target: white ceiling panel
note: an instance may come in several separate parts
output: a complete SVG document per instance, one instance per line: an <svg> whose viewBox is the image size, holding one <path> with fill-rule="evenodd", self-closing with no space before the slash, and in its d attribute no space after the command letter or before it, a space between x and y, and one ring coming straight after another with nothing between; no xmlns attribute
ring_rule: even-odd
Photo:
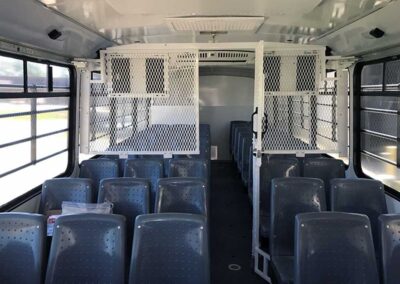
<svg viewBox="0 0 400 284"><path fill-rule="evenodd" d="M147 0L143 1L135 0L0 0L0 37L16 42L38 47L71 57L94 57L96 50L116 44L128 44L137 42L150 43L164 43L209 42L213 40L217 42L252 42L261 40L277 42L312 43L328 45L338 54L351 54L365 52L390 45L398 44L400 26L395 24L400 13L399 1L391 0L244 0ZM257 29L249 31L239 31L232 29L226 34L219 34L213 39L211 35L200 34L198 30L188 31L179 31L169 28L167 17L188 17L199 18L217 16L222 22L228 17L263 17L264 21ZM386 33L385 37L381 40L371 38L368 33L373 27L381 27ZM59 29L64 35L58 40L50 40L46 34L54 28Z"/></svg>
<svg viewBox="0 0 400 284"><path fill-rule="evenodd" d="M69 57L93 57L98 49L112 45L112 42L99 35L84 28L80 25L72 22L64 17L55 13L36 1L30 0L0 0L0 37L17 43L39 48L58 54ZM53 40L48 37L48 33L53 29L58 29L63 35L57 40Z"/></svg>
<svg viewBox="0 0 400 284"><path fill-rule="evenodd" d="M78 0L40 0L48 6L105 35L112 40L123 44L137 41L144 42L153 42L158 39L162 42L170 42L178 38L186 42L191 42L201 37L183 32L169 30L166 18L173 17L191 17L195 18L209 16L219 16L224 17L241 16L264 17L265 21L256 33L244 36L242 41L249 40L277 38L281 41L294 41L309 42L315 38L335 29L388 4L392 0L255 0L168 0ZM221 38L221 36L217 36L217 40L226 40L230 35ZM236 34L231 38L238 38Z"/></svg>

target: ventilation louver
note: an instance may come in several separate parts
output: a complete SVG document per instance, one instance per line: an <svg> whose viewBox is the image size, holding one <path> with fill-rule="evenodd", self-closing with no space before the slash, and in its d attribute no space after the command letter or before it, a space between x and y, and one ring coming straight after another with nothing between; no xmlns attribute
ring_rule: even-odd
<svg viewBox="0 0 400 284"><path fill-rule="evenodd" d="M178 32L186 32L191 31L202 32L207 31L205 32L236 31L257 31L264 21L264 17L177 17L173 18L166 18L166 22L173 31Z"/></svg>
<svg viewBox="0 0 400 284"><path fill-rule="evenodd" d="M230 64L239 65L254 64L254 60L255 56L254 52L244 51L235 51L223 50L219 51L211 50L213 51L202 50L199 54L199 62L201 66L214 65L232 65Z"/></svg>

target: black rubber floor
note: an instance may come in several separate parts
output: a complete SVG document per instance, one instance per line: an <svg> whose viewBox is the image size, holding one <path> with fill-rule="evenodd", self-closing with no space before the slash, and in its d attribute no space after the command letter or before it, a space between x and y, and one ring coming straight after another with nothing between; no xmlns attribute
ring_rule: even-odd
<svg viewBox="0 0 400 284"><path fill-rule="evenodd" d="M241 181L239 174L232 162L213 162L211 166L211 181L210 220L211 278L211 283L216 284L229 283L233 284L238 283L242 284L253 283L267 283L253 272L251 265L251 207L248 199L247 192ZM233 271L227 267L231 264L236 264L240 266L241 270Z"/></svg>

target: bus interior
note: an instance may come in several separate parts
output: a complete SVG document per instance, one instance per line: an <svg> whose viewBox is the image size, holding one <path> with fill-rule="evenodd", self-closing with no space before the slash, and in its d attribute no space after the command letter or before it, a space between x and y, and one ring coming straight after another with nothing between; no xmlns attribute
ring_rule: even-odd
<svg viewBox="0 0 400 284"><path fill-rule="evenodd" d="M1 0L0 9L0 283L121 283L148 284L293 283L299 284L336 283L385 284L400 283L400 149L400 26L398 22L400 2L396 0L218 0Z"/></svg>

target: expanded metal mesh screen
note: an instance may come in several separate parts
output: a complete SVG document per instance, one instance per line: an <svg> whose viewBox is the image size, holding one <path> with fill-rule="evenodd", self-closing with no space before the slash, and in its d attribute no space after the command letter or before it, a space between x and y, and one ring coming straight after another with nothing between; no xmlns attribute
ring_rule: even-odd
<svg viewBox="0 0 400 284"><path fill-rule="evenodd" d="M91 82L90 99L89 153L96 153L181 154L195 154L199 152L198 85L198 51L171 51L159 50L150 52L134 50L107 52L104 56L104 83Z"/></svg>
<svg viewBox="0 0 400 284"><path fill-rule="evenodd" d="M285 50L283 51L268 51L264 53L263 71L264 75L264 107L263 128L264 134L262 142L262 153L283 152L288 153L326 151L337 151L337 120L336 116L337 100L337 82L335 78L323 80L321 76L324 57L319 50Z"/></svg>

